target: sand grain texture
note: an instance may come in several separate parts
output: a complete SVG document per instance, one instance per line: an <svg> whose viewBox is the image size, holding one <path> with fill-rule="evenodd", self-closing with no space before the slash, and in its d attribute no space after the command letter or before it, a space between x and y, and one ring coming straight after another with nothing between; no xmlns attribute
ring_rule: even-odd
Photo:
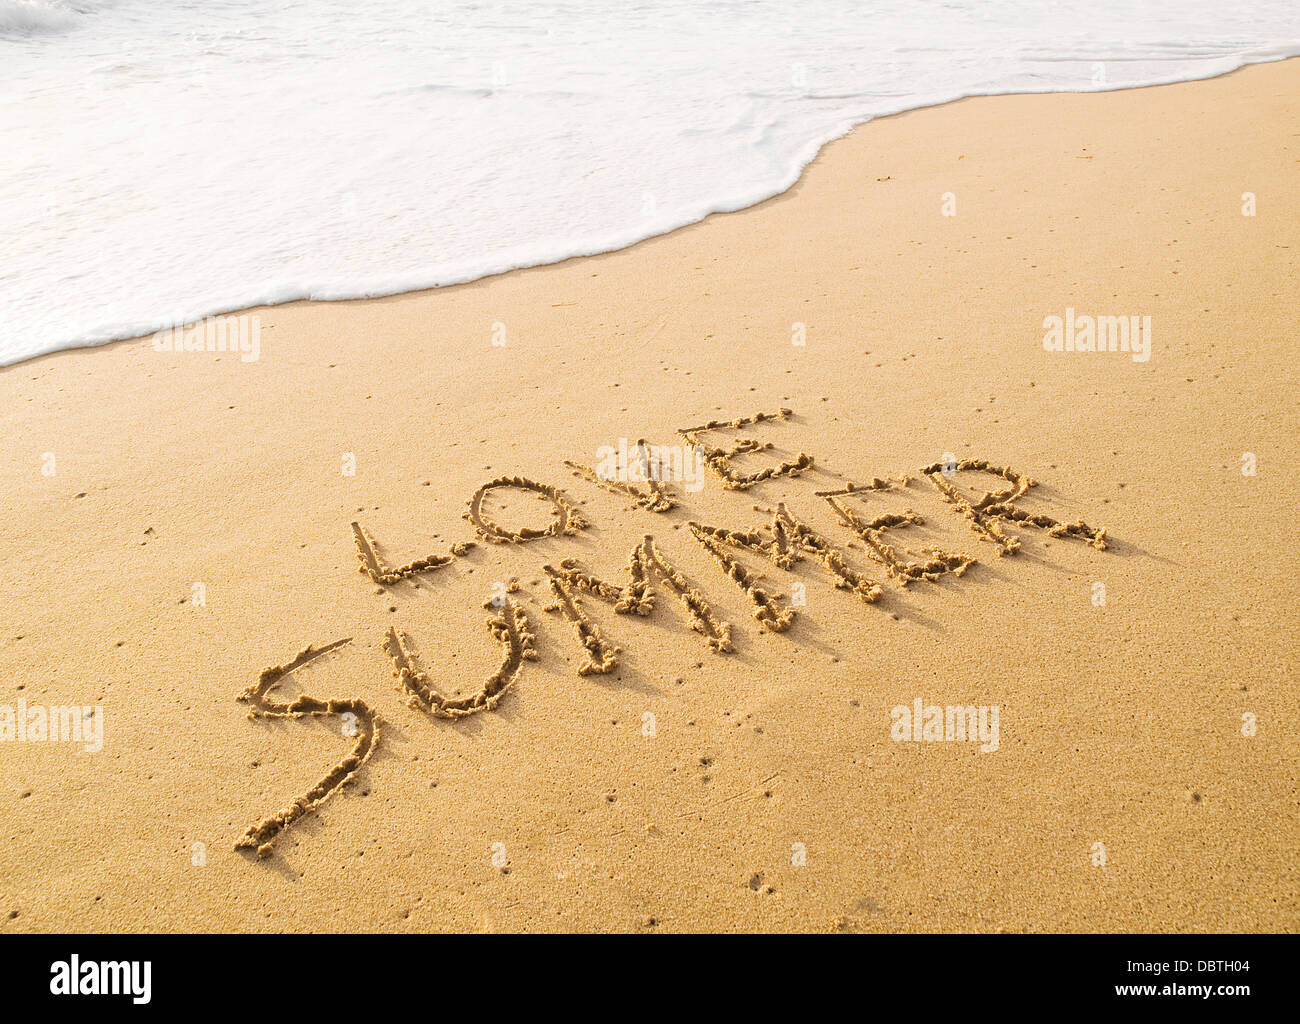
<svg viewBox="0 0 1300 1024"><path fill-rule="evenodd" d="M154 352L147 339L46 357L0 371L6 444L0 454L0 704L102 704L107 725L102 753L62 744L0 743L0 930L1295 930L1300 920L1297 657L1297 299L1300 272L1300 61L1200 82L1111 94L979 98L876 121L828 147L787 195L615 253L393 299L262 308L262 358ZM703 439L744 490L711 476L700 492L606 489L581 474L604 444L680 444L679 429L720 421ZM362 701L384 724L362 764L334 715L250 719L238 700L264 670L346 636L353 641L281 678L274 698ZM1153 317L1153 357L1044 352L1042 319L1065 311ZM890 740L890 709L915 700L1000 707L1000 748ZM579 594L574 566L615 588L628 586L629 557L659 593L653 615L623 614L589 588L580 607L618 657L609 672L578 673L587 655L548 581ZM951 453L1036 480L1013 508L1077 528L1007 518L979 499L1014 480L962 471L963 511L925 476ZM764 549L723 544L690 522L742 534L766 530L781 510L830 544L851 578L814 549L784 567ZM342 768L356 775L278 834L268 857L233 849L240 836ZM420 654L400 681L384 641L391 630ZM484 602L504 592L523 615L484 629ZM482 710L451 722L406 705ZM763 592L769 630L737 583ZM664 586L651 555L681 574L682 587ZM784 408L792 414L730 428L730 421ZM731 579L706 541L735 561Z"/></svg>

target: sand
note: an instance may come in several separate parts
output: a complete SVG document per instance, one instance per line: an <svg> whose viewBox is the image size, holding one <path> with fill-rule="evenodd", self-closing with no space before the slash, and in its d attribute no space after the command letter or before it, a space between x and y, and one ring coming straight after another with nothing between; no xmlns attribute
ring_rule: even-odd
<svg viewBox="0 0 1300 1024"><path fill-rule="evenodd" d="M871 122L826 148L793 190L771 201L603 256L382 300L260 308L260 353L158 352L151 338L46 357L0 370L6 437L0 457L0 707L98 706L104 744L0 741L0 931L307 930L1295 931L1300 919L1297 705L1296 263L1300 250L1300 63L1291 60L1201 82L1106 94L982 97ZM642 438L659 446L709 445L705 475L662 486L600 479L598 461ZM1151 353L1046 351L1048 317L1150 316ZM921 708L972 707L997 740L926 741ZM682 436L676 431L762 413L771 418Z"/></svg>

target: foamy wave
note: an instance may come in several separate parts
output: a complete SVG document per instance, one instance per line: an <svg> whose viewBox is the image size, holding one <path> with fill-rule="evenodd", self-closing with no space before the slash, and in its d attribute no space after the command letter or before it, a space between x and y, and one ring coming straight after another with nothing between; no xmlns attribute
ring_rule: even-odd
<svg viewBox="0 0 1300 1024"><path fill-rule="evenodd" d="M1127 0L1093 0L1087 5L1043 5L1040 0L806 0L792 21L787 0L648 0L633 7L596 0L570 0L560 7L510 0L485 5L432 0L314 0L310 4L250 0L0 0L0 139L0 365L56 349L127 337L226 310L293 299L373 296L445 284L621 247L721 212L743 208L789 188L822 145L870 118L972 95L1012 92L1093 91L1208 77L1251 63L1300 53L1300 5L1293 0L1195 0L1134 8Z"/></svg>
<svg viewBox="0 0 1300 1024"><path fill-rule="evenodd" d="M67 30L75 24L74 14L63 7L40 2L36 0L0 0L0 38L12 38Z"/></svg>
<svg viewBox="0 0 1300 1024"><path fill-rule="evenodd" d="M80 26L88 15L92 15L115 5L116 0L0 0L0 39L19 40L24 38L65 32Z"/></svg>

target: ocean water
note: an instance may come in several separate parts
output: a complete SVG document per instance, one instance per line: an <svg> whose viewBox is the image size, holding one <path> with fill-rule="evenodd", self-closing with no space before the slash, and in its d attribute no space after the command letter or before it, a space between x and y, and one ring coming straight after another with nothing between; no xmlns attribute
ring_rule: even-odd
<svg viewBox="0 0 1300 1024"><path fill-rule="evenodd" d="M371 296L468 280L507 269L611 250L722 211L742 208L787 189L822 145L871 117L977 94L1110 89L1213 76L1246 64L1300 54L1300 2L1285 0L1054 3L1043 0L579 0L558 3L398 0L0 0L0 365L57 349L132 336L248 305L295 299Z"/></svg>

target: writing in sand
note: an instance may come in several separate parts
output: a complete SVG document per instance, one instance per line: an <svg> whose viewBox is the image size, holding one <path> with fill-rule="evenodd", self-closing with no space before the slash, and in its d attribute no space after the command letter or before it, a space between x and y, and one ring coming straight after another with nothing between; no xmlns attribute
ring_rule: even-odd
<svg viewBox="0 0 1300 1024"><path fill-rule="evenodd" d="M870 605L880 601L886 583L901 587L963 573L977 560L968 554L927 547L919 559L898 545L897 533L925 521L908 507L869 517L860 507L862 497L904 493L915 484L933 487L945 505L1000 556L1015 555L1021 542L1007 527L1036 528L1053 537L1076 538L1101 551L1107 548L1106 531L1079 521L1068 523L1017 506L1036 482L1016 470L984 460L947 458L919 470L919 481L905 475L813 492L874 565L870 572L853 566L839 547L781 502L769 510L766 524L742 530L689 518L685 530L740 592L760 628L777 634L790 630L801 602L773 590L737 556L747 552L790 574L805 559L821 567L835 587ZM541 566L553 602L546 608L569 622L580 648L579 675L610 673L618 666L619 650L584 607L584 597L611 604L616 614L652 616L661 587L681 604L689 625L712 653L721 657L733 652L732 627L718 615L706 597L647 533L631 550L622 578L601 579L570 558ZM482 484L469 499L466 516L475 537L402 565L387 565L376 542L358 522L350 523L362 572L381 588L452 565L480 543L524 545L542 538L564 538L588 529L589 523L560 488L519 476L502 476ZM354 746L315 786L249 828L235 846L268 857L277 837L356 776L380 743L380 722L372 706L361 697L276 696L277 686L297 669L350 643L350 638L306 647L285 664L267 668L238 698L250 705L249 718L334 717ZM409 636L394 627L388 630L383 644L411 708L438 718L456 719L494 709L537 655L531 621L513 595L519 588L515 581L498 585L486 604L486 627L503 652L500 664L471 695L444 695L417 659ZM751 435L756 426L791 419L790 409L679 429L684 444L726 491L745 491L767 480L797 477L814 466L814 456L804 453L747 473L740 467L747 457L774 448ZM660 516L680 507L684 498L659 469L667 460L644 461L647 473L612 472L567 461L566 466L581 481L625 495L643 512ZM510 528L495 521L488 511L490 495L530 491L550 505L549 522ZM995 488L977 496L958 484L966 473L996 479ZM730 431L728 443L709 439ZM802 594L804 584L795 582L790 590ZM650 451L639 441L635 451Z"/></svg>

